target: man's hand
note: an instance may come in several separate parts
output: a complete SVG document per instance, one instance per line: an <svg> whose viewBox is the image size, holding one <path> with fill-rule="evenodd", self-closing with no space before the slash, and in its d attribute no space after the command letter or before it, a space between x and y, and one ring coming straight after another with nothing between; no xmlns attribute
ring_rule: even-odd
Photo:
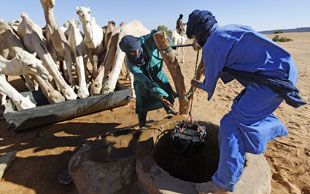
<svg viewBox="0 0 310 194"><path fill-rule="evenodd" d="M200 82L197 80L193 80L195 79L191 80L191 84L193 87L200 88Z"/></svg>
<svg viewBox="0 0 310 194"><path fill-rule="evenodd" d="M205 67L204 67L202 68L201 68L199 73L202 75L206 74L205 73Z"/></svg>
<svg viewBox="0 0 310 194"><path fill-rule="evenodd" d="M170 109L172 114L176 115L177 113L178 112L174 111L174 107L173 104L172 104L167 100L161 96L158 98L163 102L166 107Z"/></svg>
<svg viewBox="0 0 310 194"><path fill-rule="evenodd" d="M201 49L201 48L196 40L195 38L192 44L194 45L192 46L194 51L197 51Z"/></svg>
<svg viewBox="0 0 310 194"><path fill-rule="evenodd" d="M167 100L161 96L159 98L164 104L164 105L170 109L173 109L174 108L172 104Z"/></svg>

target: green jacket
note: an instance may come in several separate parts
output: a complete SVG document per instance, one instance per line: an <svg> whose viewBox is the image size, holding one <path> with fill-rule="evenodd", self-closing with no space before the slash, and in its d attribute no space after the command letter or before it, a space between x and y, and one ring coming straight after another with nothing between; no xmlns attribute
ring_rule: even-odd
<svg viewBox="0 0 310 194"><path fill-rule="evenodd" d="M160 55L152 35L157 31L152 32L152 33L139 37L143 51L143 54L147 56L148 60L145 66L139 67L135 65L127 58L127 64L128 68L134 76L134 87L136 94L136 112L137 114L164 107L163 103L159 99L160 95L161 96L168 100L173 104L174 102L174 98L179 97L173 90L166 75L163 70L163 60Z"/></svg>

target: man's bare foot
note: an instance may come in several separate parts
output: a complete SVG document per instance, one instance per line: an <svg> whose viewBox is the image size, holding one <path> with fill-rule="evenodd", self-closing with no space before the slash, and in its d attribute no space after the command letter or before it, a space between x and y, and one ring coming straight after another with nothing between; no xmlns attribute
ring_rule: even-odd
<svg viewBox="0 0 310 194"><path fill-rule="evenodd" d="M195 190L200 194L227 194L232 193L225 190L220 187L219 187L211 181L208 181L210 182L200 183L195 185Z"/></svg>

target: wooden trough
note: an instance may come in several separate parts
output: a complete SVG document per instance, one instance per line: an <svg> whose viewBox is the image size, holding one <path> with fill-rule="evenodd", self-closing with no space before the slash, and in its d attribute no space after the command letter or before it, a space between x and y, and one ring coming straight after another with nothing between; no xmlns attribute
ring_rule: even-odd
<svg viewBox="0 0 310 194"><path fill-rule="evenodd" d="M48 104L48 102L44 95L40 91L30 92L25 92L21 94L25 96L29 95L31 99L38 107L19 111L14 110L12 103L9 102L6 108L4 113L4 117L8 123L8 129L17 132L29 129L32 129L41 126L66 120L85 115L121 106L128 104L131 98L131 90L127 88L122 87L122 89L110 93L105 95L99 95L88 97L89 98L80 99L53 104Z"/></svg>

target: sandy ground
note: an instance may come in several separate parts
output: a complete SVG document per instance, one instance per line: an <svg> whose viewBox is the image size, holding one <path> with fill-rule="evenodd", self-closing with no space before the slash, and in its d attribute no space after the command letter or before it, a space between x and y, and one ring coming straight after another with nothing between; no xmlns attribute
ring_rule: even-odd
<svg viewBox="0 0 310 194"><path fill-rule="evenodd" d="M39 193L50 194L61 193L76 194L77 191L73 183L66 185L62 185L57 182L57 175L67 168L68 162L74 152L87 142L92 140L99 134L119 129L136 127L138 122L135 113L135 103L133 99L128 105L110 110L105 111L42 127L20 133L15 133L7 130L7 121L0 121L0 156L12 150L17 150L16 158L0 182L0 194L7 194L19 193L26 194ZM272 194L292 193L301 194L310 194L310 109L309 105L294 109L283 102L274 114L286 125L290 133L287 137L279 138L269 143L265 155L270 166L272 174ZM194 97L193 115L196 120L210 121L218 125L220 120L229 110L235 96L242 90L242 86L235 81L225 85L219 80L212 100L207 101L207 94L203 91L197 90ZM310 102L310 33L291 33L279 35L294 39L294 41L285 43L278 43L291 54L299 69L299 80L297 84L301 95L306 101ZM185 78L185 83L188 91L190 80L193 79L196 54L191 48L186 48L185 63L181 64L182 72ZM168 117L163 109L148 112L148 125ZM16 78L10 78L12 84L20 91L26 91L22 81ZM168 78L172 80L169 73L165 67ZM178 100L175 106L178 110ZM273 34L268 36L272 38Z"/></svg>

